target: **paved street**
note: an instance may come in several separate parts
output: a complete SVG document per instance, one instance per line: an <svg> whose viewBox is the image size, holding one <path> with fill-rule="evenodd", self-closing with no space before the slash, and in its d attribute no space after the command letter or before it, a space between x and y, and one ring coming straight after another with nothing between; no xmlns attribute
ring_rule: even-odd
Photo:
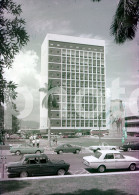
<svg viewBox="0 0 139 195"><path fill-rule="evenodd" d="M72 175L85 174L90 174L97 173L97 171L95 170L93 170L85 166L82 162L83 155L84 156L92 155L93 153L94 152L89 152L88 154L88 149L83 149L81 153L79 154L71 154L73 153L61 154L59 155L53 152L52 153L54 154L48 154L46 149L45 152L48 156L50 159L65 160L65 162L69 163L70 165L70 169L68 174ZM21 156L17 156L13 154L10 154L8 150L7 152L6 159L6 163L11 162L17 161L20 160ZM122 154L139 158L139 151L132 151L130 152L122 152ZM7 174L5 169L4 176L4 178L7 178ZM123 170L126 171L128 170ZM137 170L139 170L138 168Z"/></svg>
<svg viewBox="0 0 139 195"><path fill-rule="evenodd" d="M41 141L41 146L45 148L45 152L50 159L62 159L69 163L70 163L70 168L68 174L64 176L51 176L39 177L17 178L8 178L5 169L4 174L4 181L1 177L1 183L2 188L1 193L5 195L14 195L27 194L25 195L33 194L42 195L55 194L53 195L60 194L80 194L84 195L85 194L116 195L139 195L139 183L138 177L139 173L139 169L133 172L126 170L122 170L114 171L110 170L105 173L98 173L97 171L87 167L82 163L82 157L93 154L88 148L88 146L98 144L98 139L92 139L85 137L87 138L75 139L58 139L58 145L64 143L68 143L80 145L82 146L82 151L78 154L71 154L73 153L65 154L61 154L59 155L53 152L53 150L48 150L48 144L47 140L43 139ZM6 156L6 163L11 162L18 161L21 156L12 155L8 150L1 151L1 155ZM114 145L121 146L121 139L101 139L106 142L110 145ZM139 151L132 151L128 152L122 152L122 154L131 156L139 158ZM52 149L56 147L55 145L52 145ZM2 177L2 171L0 175Z"/></svg>

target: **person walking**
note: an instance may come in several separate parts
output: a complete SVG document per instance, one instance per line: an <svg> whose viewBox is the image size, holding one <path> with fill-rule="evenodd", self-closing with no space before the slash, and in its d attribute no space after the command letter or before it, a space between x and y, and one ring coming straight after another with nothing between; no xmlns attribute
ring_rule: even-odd
<svg viewBox="0 0 139 195"><path fill-rule="evenodd" d="M36 144L39 149L39 147L40 141L38 137L36 140Z"/></svg>
<svg viewBox="0 0 139 195"><path fill-rule="evenodd" d="M36 135L34 133L33 137L34 141L36 139Z"/></svg>
<svg viewBox="0 0 139 195"><path fill-rule="evenodd" d="M30 142L31 144L33 140L33 138L32 134L29 138Z"/></svg>
<svg viewBox="0 0 139 195"><path fill-rule="evenodd" d="M55 137L55 142L57 146L57 137Z"/></svg>
<svg viewBox="0 0 139 195"><path fill-rule="evenodd" d="M34 148L35 146L35 140L33 138L32 142Z"/></svg>

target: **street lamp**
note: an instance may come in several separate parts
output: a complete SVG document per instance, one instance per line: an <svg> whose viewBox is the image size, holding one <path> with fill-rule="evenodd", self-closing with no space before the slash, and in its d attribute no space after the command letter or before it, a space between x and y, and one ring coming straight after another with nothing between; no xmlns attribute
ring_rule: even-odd
<svg viewBox="0 0 139 195"><path fill-rule="evenodd" d="M98 119L99 119L98 123L99 129L99 145L101 142L100 133L101 121L101 117L99 113Z"/></svg>

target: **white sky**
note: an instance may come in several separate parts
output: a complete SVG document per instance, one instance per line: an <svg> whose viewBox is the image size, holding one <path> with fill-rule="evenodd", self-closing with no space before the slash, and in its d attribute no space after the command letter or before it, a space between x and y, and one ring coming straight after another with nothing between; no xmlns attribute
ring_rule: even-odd
<svg viewBox="0 0 139 195"><path fill-rule="evenodd" d="M139 51L139 41L137 36L133 41L129 41L122 45L116 45L113 40L115 39L110 35L109 29L116 9L117 4L117 0L103 0L98 3L94 3L90 0L21 0L16 0L17 3L22 4L22 16L26 21L26 30L30 36L30 40L27 45L22 50L15 58L13 65L13 69L9 70L6 74L9 80L13 80L19 84L19 87L27 88L33 97L33 111L23 120L32 120L39 121L39 86L39 82L41 67L41 45L47 33L59 34L75 36L80 37L97 39L101 39L106 41L106 86L108 89L107 95L108 93L110 96L110 89L114 80L119 79L119 83L120 87L125 89L125 94L120 94L120 98L124 101L128 102L129 97L131 96L134 102L132 95L133 91L138 88L139 84L139 71L138 63L139 57L137 52ZM21 106L22 102L17 100L19 107L23 109L24 105ZM127 113L129 110L127 107ZM136 96L135 99L136 102Z"/></svg>

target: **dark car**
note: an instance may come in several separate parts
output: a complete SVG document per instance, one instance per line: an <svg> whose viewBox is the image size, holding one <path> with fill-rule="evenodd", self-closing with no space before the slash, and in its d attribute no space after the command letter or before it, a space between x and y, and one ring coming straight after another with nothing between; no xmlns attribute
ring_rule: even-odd
<svg viewBox="0 0 139 195"><path fill-rule="evenodd" d="M51 160L46 156L48 155L42 154L38 155L34 154L31 155L27 154L29 155L25 155L17 162L12 162L7 164L7 167L8 177L15 177L13 176L20 177L36 176L47 175L63 175L68 172L68 170L70 166L71 165L67 163L63 160Z"/></svg>
<svg viewBox="0 0 139 195"><path fill-rule="evenodd" d="M139 150L139 142L127 142L127 143L121 146L120 149L124 150L125 151L138 150Z"/></svg>
<svg viewBox="0 0 139 195"><path fill-rule="evenodd" d="M77 154L81 151L81 147L79 146L77 146L69 144L63 144L61 145L56 148L55 148L54 152L57 152L57 154L66 153L77 153Z"/></svg>

